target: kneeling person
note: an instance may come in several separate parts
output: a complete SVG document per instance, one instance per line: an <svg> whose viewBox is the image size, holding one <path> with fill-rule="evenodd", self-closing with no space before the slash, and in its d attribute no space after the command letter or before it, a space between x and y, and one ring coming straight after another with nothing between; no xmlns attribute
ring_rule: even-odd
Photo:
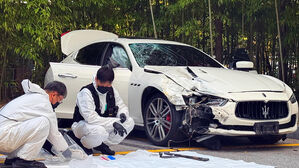
<svg viewBox="0 0 299 168"><path fill-rule="evenodd" d="M0 152L6 154L7 157L4 163L7 166L27 168L37 167L42 168L46 167L43 163L35 160L47 138L47 140L52 144L55 151L60 152L67 158L72 157L72 152L67 143L58 129L56 114L53 110L53 107L58 105L66 96L67 91L65 86L62 82L55 81L48 83L44 90L37 85L32 83L28 79L22 81L22 86L25 94L11 101L0 110Z"/></svg>
<svg viewBox="0 0 299 168"><path fill-rule="evenodd" d="M77 96L77 101L74 114L72 129L73 132L67 133L74 139L78 138L76 143L80 144L87 154L93 154L92 149L99 151L103 154L113 155L116 153L111 150L107 144L119 144L132 130L134 126L134 121L129 115L128 109L116 89L112 87L112 83L114 79L114 74L113 70L107 67L101 67L98 71L94 82L90 84L83 87Z"/></svg>

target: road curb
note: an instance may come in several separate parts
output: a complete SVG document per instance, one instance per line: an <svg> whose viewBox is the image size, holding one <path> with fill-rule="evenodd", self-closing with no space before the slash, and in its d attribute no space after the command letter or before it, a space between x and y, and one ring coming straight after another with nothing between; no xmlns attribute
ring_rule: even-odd
<svg viewBox="0 0 299 168"><path fill-rule="evenodd" d="M299 139L299 127L298 127L296 132L292 133L287 135L287 138L298 139Z"/></svg>

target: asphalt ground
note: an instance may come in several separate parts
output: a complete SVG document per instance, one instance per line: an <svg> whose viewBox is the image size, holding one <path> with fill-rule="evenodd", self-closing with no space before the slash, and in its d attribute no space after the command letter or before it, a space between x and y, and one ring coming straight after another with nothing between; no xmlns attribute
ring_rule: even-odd
<svg viewBox="0 0 299 168"><path fill-rule="evenodd" d="M284 141L280 140L277 144L269 145L257 145L252 143L245 137L222 137L222 149L215 151L202 147L198 144L193 142L189 143L189 142L178 144L172 147L166 147L156 146L147 140L144 131L133 131L125 141L118 145L110 147L120 154L125 154L130 151L134 151L139 149L148 150L152 152L170 151L191 150L202 154L225 158L236 160L243 160L247 162L254 162L260 164L269 165L274 166L280 168L299 168L299 139L288 138ZM221 165L218 166L221 167Z"/></svg>

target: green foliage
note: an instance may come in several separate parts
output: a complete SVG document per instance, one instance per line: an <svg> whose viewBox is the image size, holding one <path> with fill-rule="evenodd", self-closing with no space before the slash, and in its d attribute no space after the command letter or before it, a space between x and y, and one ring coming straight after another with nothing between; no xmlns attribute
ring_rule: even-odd
<svg viewBox="0 0 299 168"><path fill-rule="evenodd" d="M33 65L32 79L41 83L49 61L62 61L62 55L60 49L60 34L64 32L79 29L93 29L109 31L122 36L154 37L153 29L148 0L78 0L74 1L68 0L30 0L26 1L16 0L0 0L0 38L1 42L0 49L1 80L0 85L9 82L3 77L7 68L28 65ZM257 70L261 73L265 73L280 77L279 68L277 33L274 0L221 0L215 1L211 0L212 12L213 40L221 40L213 46L222 59L223 63L228 64L230 53L239 47L245 47L249 51L251 58L255 63ZM183 42L197 47L209 53L209 33L208 0L151 0L158 34L158 38ZM297 79L293 77L298 75L299 18L298 9L299 3L295 0L278 0L284 57L286 64L288 83L294 87L299 85Z"/></svg>

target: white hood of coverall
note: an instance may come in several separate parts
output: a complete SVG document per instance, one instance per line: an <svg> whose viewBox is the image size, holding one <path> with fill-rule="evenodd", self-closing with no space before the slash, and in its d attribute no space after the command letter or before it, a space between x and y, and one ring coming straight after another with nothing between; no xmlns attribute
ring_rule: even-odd
<svg viewBox="0 0 299 168"><path fill-rule="evenodd" d="M56 151L65 151L68 147L67 143L61 134L58 130L57 120L56 115L52 108L49 98L48 94L39 86L30 82L28 79L22 80L22 86L25 94L13 100L2 108L0 114L8 118L0 117L1 130L2 129L11 127L11 124L1 124L1 121L10 119L15 120L18 122L22 122L39 117L43 116L49 120L50 128L49 134L47 138L52 144ZM17 134L22 134L22 131L14 133ZM0 145L5 145L4 143Z"/></svg>

